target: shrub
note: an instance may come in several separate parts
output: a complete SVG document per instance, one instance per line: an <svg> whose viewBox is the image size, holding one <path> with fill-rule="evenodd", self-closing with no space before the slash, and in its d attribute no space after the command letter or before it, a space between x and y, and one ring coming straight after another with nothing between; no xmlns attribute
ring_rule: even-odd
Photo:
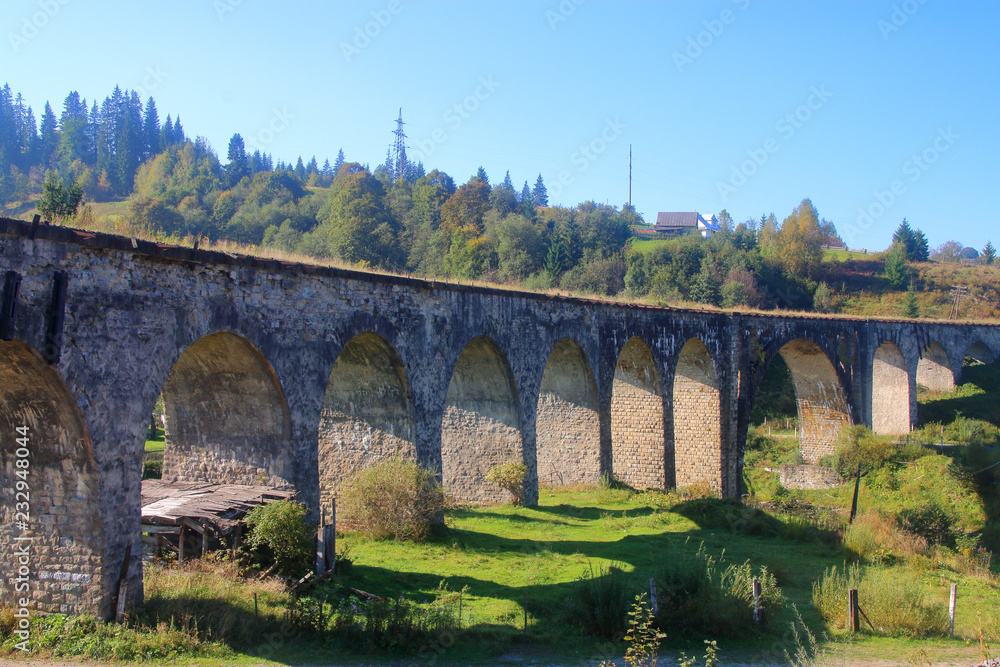
<svg viewBox="0 0 1000 667"><path fill-rule="evenodd" d="M784 597L773 575L764 566L755 571L749 561L723 567L723 563L700 549L694 558L672 558L656 579L660 600L657 621L662 630L675 630L682 634L703 635L707 633L726 638L739 638L759 633L760 626L753 618L753 579L758 578L762 589L760 601L765 621L784 606Z"/></svg>
<svg viewBox="0 0 1000 667"><path fill-rule="evenodd" d="M623 572L619 564L613 563L606 567L600 565L596 573L592 565L586 570L578 581L571 596L567 601L566 617L569 622L577 625L586 633L603 637L617 637L624 633L627 616L630 608L628 586Z"/></svg>
<svg viewBox="0 0 1000 667"><path fill-rule="evenodd" d="M312 545L311 540L312 530L305 520L307 510L303 504L293 500L282 500L253 508L245 517L246 523L251 529L246 541L249 546L258 552L258 558L272 561L278 572L291 576L299 576L309 568Z"/></svg>
<svg viewBox="0 0 1000 667"><path fill-rule="evenodd" d="M874 563L900 558L906 558L926 554L928 547L928 540L901 529L893 519L878 513L865 513L858 516L844 533L844 546L856 555Z"/></svg>
<svg viewBox="0 0 1000 667"><path fill-rule="evenodd" d="M396 457L375 463L356 473L344 484L340 498L341 504L349 520L363 534L375 540L395 539L420 541L427 536L433 524L439 523L444 511L445 498L444 491L433 472L414 461L405 461Z"/></svg>
<svg viewBox="0 0 1000 667"><path fill-rule="evenodd" d="M143 469L142 478L143 480L150 479L158 479L162 478L162 470L163 460L150 460L143 463Z"/></svg>
<svg viewBox="0 0 1000 667"><path fill-rule="evenodd" d="M941 507L933 501L923 507L904 509L899 515L900 523L909 532L922 537L931 543L950 547L954 547L957 536L953 527L952 521Z"/></svg>
<svg viewBox="0 0 1000 667"><path fill-rule="evenodd" d="M524 495L524 484L528 471L527 466L521 462L512 460L494 466L486 473L486 479L500 486L511 494L513 504L517 506L523 505Z"/></svg>
<svg viewBox="0 0 1000 667"><path fill-rule="evenodd" d="M870 621L876 634L891 635L920 636L945 633L947 616L943 605L930 604L925 601L919 575L906 569L873 567L864 570L857 564L852 564L841 569L835 566L826 570L819 581L813 584L813 603L825 620L839 627L847 627L847 597L849 589L858 589L859 605Z"/></svg>
<svg viewBox="0 0 1000 667"><path fill-rule="evenodd" d="M842 427L838 437L835 455L824 457L822 464L831 466L844 480L855 477L859 463L864 471L877 470L897 453L897 445L887 438L876 436L867 427L860 425Z"/></svg>

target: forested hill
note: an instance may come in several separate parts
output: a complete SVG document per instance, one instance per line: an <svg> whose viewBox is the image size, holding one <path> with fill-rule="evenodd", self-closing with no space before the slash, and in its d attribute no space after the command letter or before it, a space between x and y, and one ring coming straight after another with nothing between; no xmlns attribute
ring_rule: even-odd
<svg viewBox="0 0 1000 667"><path fill-rule="evenodd" d="M0 91L0 209L7 215L24 218L37 211L63 224L184 243L197 239L243 243L245 252L277 251L305 258L334 258L354 266L449 279L472 279L536 290L548 289L665 304L850 313L863 315L949 317L952 306L950 287L967 285L970 295L959 305L961 318L1000 318L1000 270L993 266L994 249L988 244L974 265L967 257L978 253L951 240L930 251L927 237L903 220L889 250L878 255L826 250L822 246L838 239L835 224L822 218L807 198L780 221L773 213L736 224L725 210L718 215L722 230L707 239L697 235L657 239L634 209L584 202L574 207L550 206L541 174L517 188L509 173L493 185L483 167L461 184L447 173L409 161L404 151L372 170L338 153L334 161L284 163L258 151L249 154L239 133L230 139L224 164L204 138L190 139L177 115L161 122L155 100L116 87L99 105L72 92L65 98L59 118L47 102L38 123L31 107L6 84Z"/></svg>

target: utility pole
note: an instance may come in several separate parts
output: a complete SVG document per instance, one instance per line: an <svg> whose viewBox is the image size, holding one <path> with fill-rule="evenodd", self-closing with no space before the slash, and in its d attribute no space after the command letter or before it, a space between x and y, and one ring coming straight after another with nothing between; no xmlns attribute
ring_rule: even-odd
<svg viewBox="0 0 1000 667"><path fill-rule="evenodd" d="M953 303L949 319L958 319L959 315L959 309L961 298L968 295L968 290L967 286L953 286L950 293L953 299Z"/></svg>

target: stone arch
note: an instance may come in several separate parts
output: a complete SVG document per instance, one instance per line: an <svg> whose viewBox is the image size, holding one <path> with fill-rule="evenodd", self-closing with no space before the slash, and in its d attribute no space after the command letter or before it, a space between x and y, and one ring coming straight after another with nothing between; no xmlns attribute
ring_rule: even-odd
<svg viewBox="0 0 1000 667"><path fill-rule="evenodd" d="M20 598L29 598L31 610L55 613L91 613L104 607L102 563L104 536L101 520L100 478L92 454L91 442L79 408L56 371L23 341L0 341L0 487L6 496L0 506L0 580L0 602L15 605ZM21 546L26 548L29 561L26 581L17 581ZM18 515L20 502L27 502L27 517Z"/></svg>
<svg viewBox="0 0 1000 667"><path fill-rule="evenodd" d="M909 433L911 425L910 418L910 390L909 377L904 356L896 344L888 341L883 343L877 348L873 357L872 376L872 430L877 434L895 435Z"/></svg>
<svg viewBox="0 0 1000 667"><path fill-rule="evenodd" d="M287 486L292 478L290 417L280 384L270 364L259 350L242 336L228 332L216 332L202 337L188 347L173 366L163 386L165 444L162 477L166 481L202 481L233 484Z"/></svg>
<svg viewBox="0 0 1000 667"><path fill-rule="evenodd" d="M991 363L996 359L996 355L992 351L986 344L981 341L975 341L969 345L962 358L970 357L983 363Z"/></svg>
<svg viewBox="0 0 1000 667"><path fill-rule="evenodd" d="M955 379L947 353L943 346L935 341L930 341L922 351L917 367L916 382L930 390L941 391L947 391L953 388Z"/></svg>
<svg viewBox="0 0 1000 667"><path fill-rule="evenodd" d="M523 461L523 449L518 399L511 369L504 354L492 340L484 335L471 340L459 355L448 388L442 420L441 445L442 476L445 487L456 498L469 501L500 502L508 498L500 487L486 481L485 476L491 467L508 460Z"/></svg>
<svg viewBox="0 0 1000 667"><path fill-rule="evenodd" d="M337 495L337 487L343 479L376 461L399 456L404 459L416 459L414 410L412 394L405 369L396 351L383 337L371 332L365 332L355 336L343 347L332 368L323 402L318 431L320 499L323 507L328 507L331 499Z"/></svg>
<svg viewBox="0 0 1000 667"><path fill-rule="evenodd" d="M619 355L614 376L611 408L612 470L616 479L636 488L666 488L666 448L662 389L654 358L650 349L642 339L633 336L623 347Z"/></svg>
<svg viewBox="0 0 1000 667"><path fill-rule="evenodd" d="M685 343L678 358L674 376L672 397L674 435L673 439L676 477L676 486L683 487L698 482L708 482L717 490L721 489L721 412L720 391L714 362L708 349L700 339L692 338Z"/></svg>
<svg viewBox="0 0 1000 667"><path fill-rule="evenodd" d="M600 473L600 432L597 391L592 369L579 345L569 337L557 342L548 358L542 377L536 415L536 443L538 480L552 485L593 484L598 481Z"/></svg>
<svg viewBox="0 0 1000 667"><path fill-rule="evenodd" d="M795 392L799 426L800 449L806 462L815 464L825 455L834 453L836 440L841 428L851 423L850 413L844 391L836 371L829 358L820 346L807 339L801 338L790 341L780 348L779 352L791 372Z"/></svg>

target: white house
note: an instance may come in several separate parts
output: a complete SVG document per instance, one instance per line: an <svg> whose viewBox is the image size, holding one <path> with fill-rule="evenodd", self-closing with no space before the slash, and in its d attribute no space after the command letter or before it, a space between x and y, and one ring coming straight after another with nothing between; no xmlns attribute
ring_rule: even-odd
<svg viewBox="0 0 1000 667"><path fill-rule="evenodd" d="M702 236L707 237L720 230L717 217L713 214L707 218L696 212L658 212L657 219L652 231L660 233L677 235L694 231L699 232Z"/></svg>

